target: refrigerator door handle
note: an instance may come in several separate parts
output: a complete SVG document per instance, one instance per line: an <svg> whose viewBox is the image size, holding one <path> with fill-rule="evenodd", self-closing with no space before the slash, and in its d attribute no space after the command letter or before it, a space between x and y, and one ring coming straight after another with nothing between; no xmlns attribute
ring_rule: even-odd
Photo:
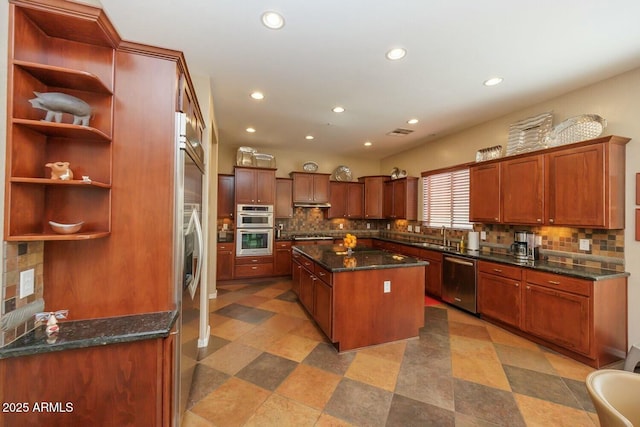
<svg viewBox="0 0 640 427"><path fill-rule="evenodd" d="M192 212L187 233L189 233L195 228L198 246L198 253L203 259L203 234L202 229L197 210L195 207ZM194 276L190 282L188 286L190 295L192 299L194 299L196 290L200 279L203 264L204 260L202 259L198 263Z"/></svg>

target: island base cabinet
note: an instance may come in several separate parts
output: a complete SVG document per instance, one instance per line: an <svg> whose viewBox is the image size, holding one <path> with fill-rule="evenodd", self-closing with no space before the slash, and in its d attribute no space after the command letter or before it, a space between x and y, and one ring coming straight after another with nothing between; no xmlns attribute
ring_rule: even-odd
<svg viewBox="0 0 640 427"><path fill-rule="evenodd" d="M35 355L10 358L0 360L0 398L4 404L15 403L11 411L0 411L0 426L138 426L142 427L171 425L170 417L171 411L169 398L172 370L163 365L163 351L168 353L163 338L61 351Z"/></svg>
<svg viewBox="0 0 640 427"><path fill-rule="evenodd" d="M419 335L419 331L424 325L424 288L425 266L372 270L360 270L333 273L333 299L334 303L332 340L339 351L343 351L415 337ZM390 282L390 292L385 292L384 285L385 281Z"/></svg>
<svg viewBox="0 0 640 427"><path fill-rule="evenodd" d="M315 284L314 293L314 318L321 329L328 337L332 337L332 287L320 280L317 280L313 283Z"/></svg>
<svg viewBox="0 0 640 427"><path fill-rule="evenodd" d="M313 315L314 309L314 304L313 306L314 298L314 282L318 279L305 268L301 268L299 282L300 283L299 290L299 298L302 305L306 308L309 313Z"/></svg>
<svg viewBox="0 0 640 427"><path fill-rule="evenodd" d="M525 305L524 330L529 333L558 344L573 351L587 355L591 354L589 327L591 323L589 301L588 297L529 284L526 286Z"/></svg>

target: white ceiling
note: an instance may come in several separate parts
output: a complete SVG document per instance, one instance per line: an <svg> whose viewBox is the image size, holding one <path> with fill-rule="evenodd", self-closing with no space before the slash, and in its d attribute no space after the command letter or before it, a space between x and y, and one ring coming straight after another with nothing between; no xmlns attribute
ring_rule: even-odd
<svg viewBox="0 0 640 427"><path fill-rule="evenodd" d="M343 155L379 159L422 143L640 66L640 0L539 0L535 1L501 0L271 0L267 1L247 0L99 0L123 39L184 51L191 74L210 77L221 144L254 146L267 154L270 147L299 150L320 149ZM267 10L279 11L287 21L282 31L269 30L261 24L260 15ZM402 61L392 62L385 59L385 51L401 45L409 52ZM385 135L398 127L415 130L410 136L398 137ZM504 77L502 85L485 87L481 82L495 76ZM254 102L248 95L256 89L265 93L266 99ZM330 111L337 104L347 109L342 115ZM414 126L405 122L413 116L421 121ZM258 131L253 135L244 131L249 125ZM304 138L308 133L316 137L311 143ZM374 144L367 149L362 145L367 139Z"/></svg>

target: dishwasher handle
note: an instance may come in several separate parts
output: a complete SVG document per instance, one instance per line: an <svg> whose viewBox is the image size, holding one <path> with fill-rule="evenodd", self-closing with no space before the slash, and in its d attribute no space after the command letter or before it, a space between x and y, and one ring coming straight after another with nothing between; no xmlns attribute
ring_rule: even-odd
<svg viewBox="0 0 640 427"><path fill-rule="evenodd" d="M457 258L449 257L445 256L444 259L446 261L467 266L473 267L474 265L475 264L471 261L467 261Z"/></svg>

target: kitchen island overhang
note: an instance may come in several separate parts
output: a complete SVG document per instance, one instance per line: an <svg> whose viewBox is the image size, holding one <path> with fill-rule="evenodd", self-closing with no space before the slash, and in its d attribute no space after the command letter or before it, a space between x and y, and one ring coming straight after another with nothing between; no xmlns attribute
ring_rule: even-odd
<svg viewBox="0 0 640 427"><path fill-rule="evenodd" d="M362 247L355 248L351 254L342 245L293 246L293 289L302 304L339 352L416 337L424 324L424 293L426 261L382 250Z"/></svg>

